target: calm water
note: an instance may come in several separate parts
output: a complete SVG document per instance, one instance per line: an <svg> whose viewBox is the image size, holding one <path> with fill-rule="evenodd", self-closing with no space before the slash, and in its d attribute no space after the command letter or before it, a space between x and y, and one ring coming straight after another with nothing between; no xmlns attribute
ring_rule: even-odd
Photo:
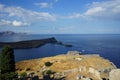
<svg viewBox="0 0 120 80"><path fill-rule="evenodd" d="M16 35L12 36L0 36L0 41L5 42L16 41L27 40L36 39L40 39L44 38L53 37L53 36L57 38L56 39L63 42L64 43L69 43L73 45L73 47L66 47L58 45L50 44L45 45L39 48L25 49L17 49L13 50L15 51L14 55L15 53L15 58L16 62L19 61L29 59L40 58L48 56L53 56L59 54L67 53L67 51L74 50L76 50L84 53L85 54L98 54L103 57L110 60L111 61L118 67L120 68L120 35L101 35L103 34L95 35L89 35L85 34L77 35L64 35L60 34L62 35L26 35L22 36L24 35L14 36Z"/></svg>

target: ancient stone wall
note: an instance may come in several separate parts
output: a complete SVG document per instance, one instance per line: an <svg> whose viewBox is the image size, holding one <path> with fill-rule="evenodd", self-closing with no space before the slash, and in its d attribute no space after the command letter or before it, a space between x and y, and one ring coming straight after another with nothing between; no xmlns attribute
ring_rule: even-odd
<svg viewBox="0 0 120 80"><path fill-rule="evenodd" d="M89 72L95 75L96 77L100 79L100 72L99 71L94 69L95 68L90 67L89 70Z"/></svg>
<svg viewBox="0 0 120 80"><path fill-rule="evenodd" d="M111 70L111 72L109 74L109 80L120 80L120 69L115 69Z"/></svg>

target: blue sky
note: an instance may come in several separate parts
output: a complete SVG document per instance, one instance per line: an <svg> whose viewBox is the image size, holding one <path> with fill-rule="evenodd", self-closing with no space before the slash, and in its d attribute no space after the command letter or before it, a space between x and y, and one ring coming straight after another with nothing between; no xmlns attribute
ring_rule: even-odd
<svg viewBox="0 0 120 80"><path fill-rule="evenodd" d="M18 32L24 32L36 34L120 34L120 0L0 0L0 31L6 31L6 30Z"/></svg>

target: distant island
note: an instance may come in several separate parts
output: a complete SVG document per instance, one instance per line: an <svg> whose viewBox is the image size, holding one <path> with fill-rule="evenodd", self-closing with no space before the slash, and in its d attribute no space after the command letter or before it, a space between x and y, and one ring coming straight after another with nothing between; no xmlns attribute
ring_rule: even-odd
<svg viewBox="0 0 120 80"><path fill-rule="evenodd" d="M23 35L28 33L23 33L19 32L19 33L11 31L2 31L1 33L0 31L0 36L9 35Z"/></svg>
<svg viewBox="0 0 120 80"><path fill-rule="evenodd" d="M4 45L8 45L15 49L22 49L33 48L37 48L49 43L61 45L68 47L72 47L72 45L70 44L64 44L61 42L56 40L55 37L50 37L52 38L42 39L37 40L39 39L35 40L28 40L24 41L12 42L0 42L0 47L3 47Z"/></svg>

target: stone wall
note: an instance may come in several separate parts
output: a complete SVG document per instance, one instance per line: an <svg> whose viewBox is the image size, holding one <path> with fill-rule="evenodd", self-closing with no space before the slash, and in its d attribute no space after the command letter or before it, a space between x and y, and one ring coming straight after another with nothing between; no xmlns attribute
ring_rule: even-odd
<svg viewBox="0 0 120 80"><path fill-rule="evenodd" d="M97 70L91 67L89 68L89 72L96 76L98 79L102 79L100 77L100 72Z"/></svg>
<svg viewBox="0 0 120 80"><path fill-rule="evenodd" d="M111 70L111 72L109 74L109 80L120 80L120 69L115 69Z"/></svg>
<svg viewBox="0 0 120 80"><path fill-rule="evenodd" d="M100 80L101 80L100 73L99 71L91 67L87 69L85 66L80 66L79 68L75 68L73 69L67 70L63 72L64 76L68 74L68 73L77 72L84 72L87 73L85 72L90 73L92 74Z"/></svg>

